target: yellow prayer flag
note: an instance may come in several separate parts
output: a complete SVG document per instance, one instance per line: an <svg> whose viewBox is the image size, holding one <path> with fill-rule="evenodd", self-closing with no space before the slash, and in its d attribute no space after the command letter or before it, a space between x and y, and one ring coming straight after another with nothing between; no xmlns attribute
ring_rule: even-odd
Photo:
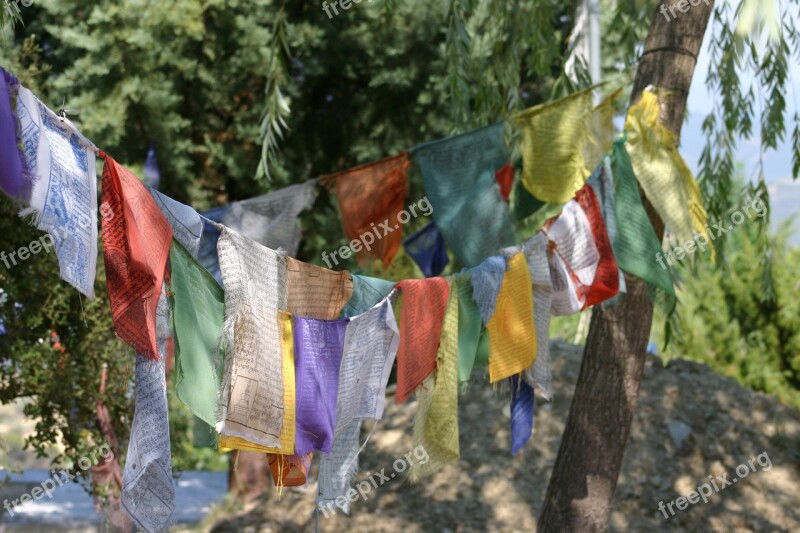
<svg viewBox="0 0 800 533"><path fill-rule="evenodd" d="M702 205L700 188L687 165L679 153L675 144L675 137L659 120L659 102L656 93L645 89L639 102L630 107L626 124L627 141L626 148L629 154L634 172L648 199L675 238L682 243L692 240L695 232L706 237L707 241L711 242L706 226L707 222L707 214Z"/></svg>
<svg viewBox="0 0 800 533"><path fill-rule="evenodd" d="M522 132L520 149L523 157L522 185L534 196L543 202L562 203L569 201L584 184L593 169L601 162L604 155L610 151L613 143L613 101L621 94L618 89L603 102L592 110L592 93L593 87L558 100L533 107L516 115L513 119Z"/></svg>
<svg viewBox="0 0 800 533"><path fill-rule="evenodd" d="M489 364L490 382L494 383L525 371L535 362L537 350L537 343L533 311L533 288L527 263L523 253L518 253L509 260L509 268L506 272L497 299L495 311L487 325L490 344L490 355Z"/></svg>

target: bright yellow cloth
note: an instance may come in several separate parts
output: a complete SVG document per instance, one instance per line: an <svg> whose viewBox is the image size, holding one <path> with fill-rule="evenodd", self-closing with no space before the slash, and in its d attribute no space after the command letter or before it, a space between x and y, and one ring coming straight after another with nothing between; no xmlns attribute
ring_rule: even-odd
<svg viewBox="0 0 800 533"><path fill-rule="evenodd" d="M284 418L280 437L281 443L280 449L266 447L254 444L244 439L238 437L220 436L219 441L219 451L224 452L236 450L293 455L295 444L295 372L293 335L291 314L279 310L278 314L281 332L282 368L284 391Z"/></svg>
<svg viewBox="0 0 800 533"><path fill-rule="evenodd" d="M679 153L675 144L675 137L659 120L659 102L656 93L645 89L639 102L630 107L626 124L627 141L626 148L630 156L634 172L648 199L675 238L682 244L693 239L694 232L704 235L709 243L711 242L706 226L707 214L702 205L700 189L689 168Z"/></svg>
<svg viewBox="0 0 800 533"><path fill-rule="evenodd" d="M602 162L602 157L611 150L613 142L613 100L620 94L618 90L596 108L592 109L592 87L552 102L535 106L516 115L513 119L522 132L520 148L523 158L522 184L533 196L544 202L563 203L569 201L584 184L593 169Z"/></svg>
<svg viewBox="0 0 800 533"><path fill-rule="evenodd" d="M439 347L437 353L437 365L435 373L429 376L417 391L418 409L415 415L413 437L412 465L409 474L412 483L433 473L446 463L457 460L460 456L458 418L458 290L451 288L445 313ZM429 459L423 464L419 455L424 450Z"/></svg>
<svg viewBox="0 0 800 533"><path fill-rule="evenodd" d="M490 355L489 364L490 382L493 383L523 372L533 364L536 358L537 344L533 311L533 292L531 278L524 253L518 253L509 260L509 267L505 274L497 300L495 311L487 325L490 344Z"/></svg>

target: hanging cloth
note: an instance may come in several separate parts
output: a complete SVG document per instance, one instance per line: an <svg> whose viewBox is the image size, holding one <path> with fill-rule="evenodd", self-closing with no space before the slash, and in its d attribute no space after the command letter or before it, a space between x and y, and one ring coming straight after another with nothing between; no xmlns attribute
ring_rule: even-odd
<svg viewBox="0 0 800 533"><path fill-rule="evenodd" d="M511 421L512 455L516 455L517 453L531 437L533 432L534 410L534 399L533 388L523 379L516 375L511 377L510 383L512 392L511 405Z"/></svg>
<svg viewBox="0 0 800 533"><path fill-rule="evenodd" d="M15 77L0 67L0 187L10 198L19 198L23 196L23 185L24 161L21 151L21 140L16 117L16 102L18 97L19 83Z"/></svg>
<svg viewBox="0 0 800 533"><path fill-rule="evenodd" d="M137 353L135 372L135 410L125 464L121 494L121 503L139 529L152 533L164 531L174 522L176 500L172 474L169 421L168 417L165 362L167 355L167 343L170 334L169 319L169 308L165 285L157 302L157 342L158 348L156 360Z"/></svg>
<svg viewBox="0 0 800 533"><path fill-rule="evenodd" d="M406 252L417 264L425 277L432 277L439 276L448 264L449 260L444 239L436 226L435 222L432 221L420 230L405 240L403 244Z"/></svg>
<svg viewBox="0 0 800 533"><path fill-rule="evenodd" d="M33 222L37 229L50 233L58 259L61 277L88 298L93 299L97 257L97 184L95 160L96 147L83 136L69 120L58 116L44 105L26 88L18 87L17 113L25 158L24 167L29 171L22 186L22 195L26 198L30 189L30 207L20 212L21 217L33 213ZM153 317L160 285L157 285L152 305ZM120 219L124 216L121 211L113 211L114 217ZM155 358L154 349L147 356Z"/></svg>
<svg viewBox="0 0 800 533"><path fill-rule="evenodd" d="M614 182L610 156L606 156L589 179L587 183L593 190L602 210L602 217L616 257L617 223L617 218L615 210L616 203L614 191ZM619 267L618 271L619 283L619 293L622 294L626 292L626 288L623 270Z"/></svg>
<svg viewBox="0 0 800 533"><path fill-rule="evenodd" d="M693 239L694 232L703 235L711 242L706 227L707 215L702 205L700 189L687 165L677 150L675 135L662 124L659 117L660 110L658 97L654 91L644 90L639 101L630 107L626 124L627 141L625 147L629 155L634 173L646 196L669 230L681 244Z"/></svg>
<svg viewBox="0 0 800 533"><path fill-rule="evenodd" d="M118 337L132 347L138 353L153 360L158 360L156 337L156 309L161 291L173 236L171 228L143 183L129 171L107 156L105 160L102 181L102 201L111 208L114 218L102 217L102 234L106 275L114 329Z"/></svg>
<svg viewBox="0 0 800 533"><path fill-rule="evenodd" d="M351 278L353 285L352 297L347 304L343 312L344 317L351 317L356 316L367 311L376 305L389 295L397 283L376 278L352 274Z"/></svg>
<svg viewBox="0 0 800 533"><path fill-rule="evenodd" d="M495 177L499 187L501 196L506 203L508 203L514 180L515 174L515 170L512 165L507 163L497 171Z"/></svg>
<svg viewBox="0 0 800 533"><path fill-rule="evenodd" d="M450 286L446 279L438 277L421 280L404 280L397 284L397 288L401 291L403 296L402 305L400 345L398 355L397 385L396 402L403 403L411 394L436 367L436 356L440 339L445 311L447 306Z"/></svg>
<svg viewBox="0 0 800 533"><path fill-rule="evenodd" d="M533 293L530 273L523 253L517 253L508 262L508 270L505 275L497 299L496 310L487 324L490 346L489 373L491 383L496 382L522 372L533 364L536 356L536 333L533 315Z"/></svg>
<svg viewBox="0 0 800 533"><path fill-rule="evenodd" d="M336 403L336 420L332 453L321 455L319 473L319 495L317 501L320 506L332 506L337 499L345 495L358 470L359 438L362 421L367 419L380 420L384 412L386 388L397 353L399 344L399 333L392 307L392 294L368 311L351 319L347 326L342 360L339 375L339 386ZM348 512L349 500L342 511Z"/></svg>
<svg viewBox="0 0 800 533"><path fill-rule="evenodd" d="M456 287L451 287L444 319L437 355L436 373L427 377L417 392L418 405L414 420L413 441L413 449L424 449L428 455L428 461L412 463L409 472L409 479L413 484L423 478L431 475L447 463L458 460L460 454L458 420L458 301L459 292Z"/></svg>
<svg viewBox="0 0 800 533"><path fill-rule="evenodd" d="M203 233L203 222L199 214L191 207L181 203L159 192L151 187L147 187L153 197L161 212L169 223L173 231L173 235L176 240L182 244L192 257L197 258L199 252L200 240Z"/></svg>
<svg viewBox="0 0 800 533"><path fill-rule="evenodd" d="M652 295L666 315L670 315L677 302L671 272L668 268L661 269L655 260L662 251L660 242L644 208L629 156L625 147L625 139L621 137L614 143L611 161L611 167L614 175L615 209L617 220L626 222L617 227L617 237L614 241L614 252L620 267L624 271L643 280L649 284L652 290L657 290L660 296Z"/></svg>
<svg viewBox="0 0 800 533"><path fill-rule="evenodd" d="M508 153L503 134L503 123L498 123L455 136L421 145L413 149L413 156L421 171L426 195L433 209L433 217L448 246L462 266L471 267L480 264L485 258L496 254L500 248L514 244L515 236L508 207L503 200L495 177L497 170L508 162Z"/></svg>
<svg viewBox="0 0 800 533"><path fill-rule="evenodd" d="M475 303L485 326L494 314L497 300L503 281L507 265L506 259L501 256L494 256L486 259L479 265L470 269L473 292L472 298Z"/></svg>
<svg viewBox="0 0 800 533"><path fill-rule="evenodd" d="M584 309L605 301L617 295L619 291L619 270L604 222L600 206L591 187L587 184L576 193L576 199L586 215L590 225L594 242L598 252L598 260L594 278L591 284L586 290L586 300L584 304Z"/></svg>
<svg viewBox="0 0 800 533"><path fill-rule="evenodd" d="M455 287L458 291L458 373L459 381L464 389L470 379L472 371L476 364L480 343L481 335L483 331L483 322L473 298L473 289L471 279L472 274L469 270L457 275L454 281ZM484 357L488 362L488 353Z"/></svg>
<svg viewBox="0 0 800 533"><path fill-rule="evenodd" d="M400 248L402 237L402 231L399 226L398 214L403 210L407 191L407 171L409 164L408 155L404 152L399 155L364 165L323 178L332 182L341 213L344 232L348 240L353 241L367 235L373 236L381 233L380 237L375 238L373 244L365 244L357 254L359 264L364 264L371 259L381 259L385 268L389 265ZM380 229L380 223L388 223L390 232L386 234L387 229Z"/></svg>
<svg viewBox="0 0 800 533"><path fill-rule="evenodd" d="M613 139L613 101L618 92L595 108L591 108L593 87L573 94L567 97L533 107L514 116L514 123L521 129L522 137L520 148L523 158L522 184L537 199L544 202L562 203L570 200L583 185L591 170L600 163L602 156L610 150Z"/></svg>
<svg viewBox="0 0 800 533"><path fill-rule="evenodd" d="M303 262L287 256L286 260L287 280L287 311L296 316L328 320L332 320L339 317L344 307L351 299L353 292L353 284L347 271L335 271Z"/></svg>
<svg viewBox="0 0 800 533"><path fill-rule="evenodd" d="M176 241L170 250L172 300L176 370L176 389L178 398L201 420L211 426L216 425L222 375L222 359L216 352L216 345L224 324L224 292L211 276L191 255L181 243Z"/></svg>

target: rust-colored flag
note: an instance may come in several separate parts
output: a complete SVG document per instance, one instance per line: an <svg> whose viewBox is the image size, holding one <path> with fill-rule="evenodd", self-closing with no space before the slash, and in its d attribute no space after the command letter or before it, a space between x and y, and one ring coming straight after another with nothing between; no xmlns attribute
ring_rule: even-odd
<svg viewBox="0 0 800 533"><path fill-rule="evenodd" d="M118 337L132 347L137 353L153 360L159 360L156 339L156 309L162 286L173 233L171 228L152 196L138 178L111 158L106 155L102 180L102 201L112 208L113 217L102 217L102 237L108 289L114 329Z"/></svg>
<svg viewBox="0 0 800 533"><path fill-rule="evenodd" d="M407 171L409 164L407 152L399 155L364 165L327 177L325 181L333 181L334 187L342 218L344 233L351 242L360 240L361 244L352 248L357 252L358 261L361 265L371 259L382 259L384 266L388 266L400 248L403 233L397 215L403 210L407 189Z"/></svg>
<svg viewBox="0 0 800 533"><path fill-rule="evenodd" d="M602 214L600 205L592 188L587 184L576 193L576 199L588 218L599 257L593 283L586 289L586 299L583 309L605 301L619 294L619 268L615 257Z"/></svg>
<svg viewBox="0 0 800 533"><path fill-rule="evenodd" d="M400 334L400 342L397 359L397 382L396 403L403 403L411 394L436 368L437 354L450 288L448 281L441 277L401 281L397 286L402 292L402 304Z"/></svg>

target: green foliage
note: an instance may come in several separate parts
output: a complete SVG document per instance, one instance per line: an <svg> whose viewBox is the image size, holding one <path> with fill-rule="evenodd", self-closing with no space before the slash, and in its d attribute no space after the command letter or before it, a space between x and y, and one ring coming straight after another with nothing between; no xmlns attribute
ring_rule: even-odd
<svg viewBox="0 0 800 533"><path fill-rule="evenodd" d="M796 266L800 258L800 249L790 249L786 242L786 229L770 238L773 255L771 263L774 280L774 298L765 298L761 288L765 267L758 254L760 236L758 227L751 225L736 228L731 234L731 243L724 268L718 268L705 262L696 264L693 272L684 269L685 278L678 296L682 304L678 318L680 332L667 351L667 357L684 357L701 362L751 388L775 395L800 409L800 305L796 297L800 282Z"/></svg>

